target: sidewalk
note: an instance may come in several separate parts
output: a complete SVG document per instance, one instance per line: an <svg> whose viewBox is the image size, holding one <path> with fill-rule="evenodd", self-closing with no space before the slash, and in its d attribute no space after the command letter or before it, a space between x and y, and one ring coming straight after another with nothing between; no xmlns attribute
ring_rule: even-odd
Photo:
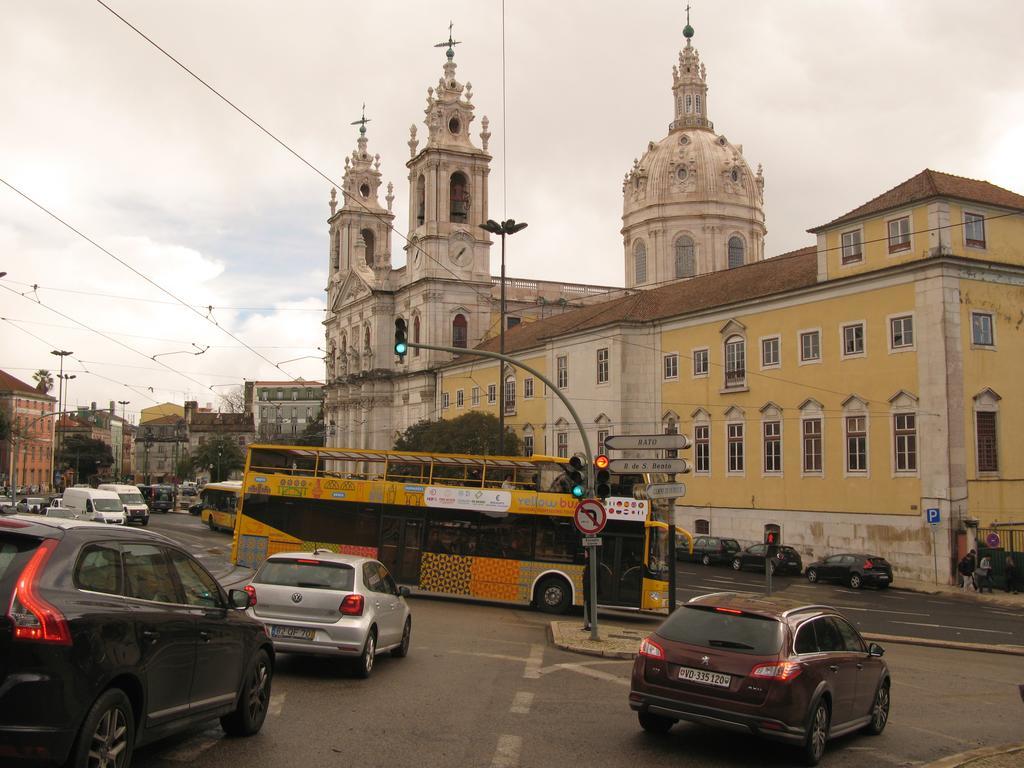
<svg viewBox="0 0 1024 768"><path fill-rule="evenodd" d="M997 589L991 593L980 593L969 591L947 584L935 584L931 582L908 579L895 578L892 590L900 590L948 597L978 602L1012 608L1024 609L1024 593L1011 594Z"/></svg>
<svg viewBox="0 0 1024 768"><path fill-rule="evenodd" d="M944 758L928 764L922 768L1018 768L1024 764L1024 743L982 748Z"/></svg>

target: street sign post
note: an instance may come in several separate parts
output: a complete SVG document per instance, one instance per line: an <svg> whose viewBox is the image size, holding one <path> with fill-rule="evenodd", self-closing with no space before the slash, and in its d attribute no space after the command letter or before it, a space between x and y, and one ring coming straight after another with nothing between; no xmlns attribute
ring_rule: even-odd
<svg viewBox="0 0 1024 768"><path fill-rule="evenodd" d="M673 474L689 472L690 468L689 462L684 459L612 459L608 465L611 472L621 474L656 473L664 473Z"/></svg>
<svg viewBox="0 0 1024 768"><path fill-rule="evenodd" d="M937 554L936 531L941 521L941 514L939 508L926 508L926 520L931 526L933 537L933 570L935 582L938 585L937 564Z"/></svg>
<svg viewBox="0 0 1024 768"><path fill-rule="evenodd" d="M687 436L678 434L655 434L653 435L619 435L606 437L604 445L606 449L625 450L651 450L656 449L677 450L689 448L691 443Z"/></svg>
<svg viewBox="0 0 1024 768"><path fill-rule="evenodd" d="M926 518L928 523L934 526L940 525L940 508L926 508Z"/></svg>
<svg viewBox="0 0 1024 768"><path fill-rule="evenodd" d="M589 615L591 635L591 640L599 640L597 621L597 594L598 582L597 575L598 549L601 545L601 540L598 535L604 528L607 523L607 512L603 504L595 499L584 499L577 504L573 517L576 526L583 536L582 542L588 553L589 569L589 606L585 606L585 613Z"/></svg>
<svg viewBox="0 0 1024 768"><path fill-rule="evenodd" d="M642 487L643 494L646 498L651 500L680 498L686 495L686 485L683 483L659 483L657 484L649 484Z"/></svg>

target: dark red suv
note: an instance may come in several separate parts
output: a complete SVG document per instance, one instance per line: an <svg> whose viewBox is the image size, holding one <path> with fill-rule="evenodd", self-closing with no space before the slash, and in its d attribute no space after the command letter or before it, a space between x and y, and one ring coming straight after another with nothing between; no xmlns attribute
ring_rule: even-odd
<svg viewBox="0 0 1024 768"><path fill-rule="evenodd" d="M697 597L675 611L652 635L643 641L634 665L629 700L644 730L664 734L680 719L758 735L800 746L807 765L816 765L822 757L827 740L860 729L877 736L885 729L889 714L891 678L880 645L866 644L854 627L836 610L822 605L803 605L780 598L755 598L726 592Z"/></svg>

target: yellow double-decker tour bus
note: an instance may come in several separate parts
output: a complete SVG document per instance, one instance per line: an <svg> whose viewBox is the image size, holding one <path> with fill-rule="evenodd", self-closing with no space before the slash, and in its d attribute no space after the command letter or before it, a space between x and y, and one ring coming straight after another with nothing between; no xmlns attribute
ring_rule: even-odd
<svg viewBox="0 0 1024 768"><path fill-rule="evenodd" d="M227 531L233 531L235 527L238 506L241 499L242 482L237 480L208 483L200 492L200 498L202 505L200 516L201 521L209 526L212 530L219 529Z"/></svg>
<svg viewBox="0 0 1024 768"><path fill-rule="evenodd" d="M255 568L275 552L322 549L377 558L400 583L422 592L536 606L545 612L560 613L583 602L584 549L571 517L578 501L572 496L566 474L567 459L546 456L508 457L265 445L249 446L243 484L244 491L231 554L236 564ZM609 516L600 547L598 605L622 609L661 610L668 606L668 526L649 519L650 502L633 498L629 485L641 476L616 478L627 483L605 502Z"/></svg>

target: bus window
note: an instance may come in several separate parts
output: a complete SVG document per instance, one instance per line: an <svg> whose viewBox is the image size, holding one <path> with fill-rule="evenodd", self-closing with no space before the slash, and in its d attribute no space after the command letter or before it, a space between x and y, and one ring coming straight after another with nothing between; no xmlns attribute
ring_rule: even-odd
<svg viewBox="0 0 1024 768"><path fill-rule="evenodd" d="M536 519L535 552L535 558L542 561L571 563L579 560L578 553L580 545L580 537L571 519L542 516Z"/></svg>
<svg viewBox="0 0 1024 768"><path fill-rule="evenodd" d="M478 529L478 539L476 555L484 557L519 559L532 559L533 554L532 545L533 521L522 516L513 515L507 518L499 519L482 517Z"/></svg>

